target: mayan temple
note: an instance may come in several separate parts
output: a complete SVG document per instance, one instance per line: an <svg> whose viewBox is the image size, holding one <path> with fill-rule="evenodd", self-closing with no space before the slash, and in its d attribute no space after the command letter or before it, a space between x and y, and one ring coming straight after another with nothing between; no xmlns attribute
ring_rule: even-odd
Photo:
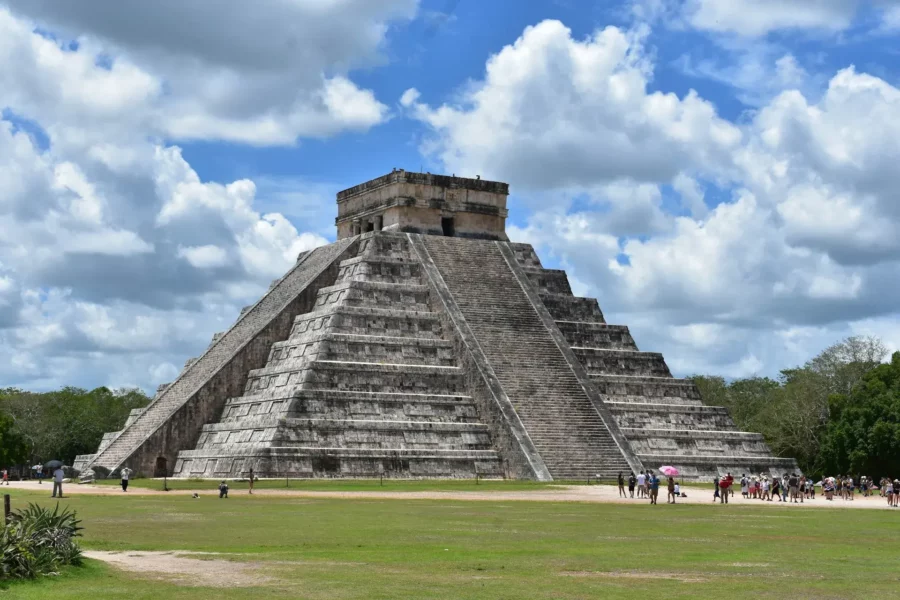
<svg viewBox="0 0 900 600"><path fill-rule="evenodd" d="M231 329L214 337L202 356L188 361L176 381L162 386L146 409L133 411L122 431L106 435L96 454L78 457L77 466L87 478L113 475L125 465L146 476L245 477L251 467L260 477L294 477L525 478L549 481L615 477L617 473L674 465L686 479L708 479L717 474L798 471L794 460L774 457L759 434L737 431L725 408L705 406L692 381L673 378L662 354L640 351L625 325L607 324L596 300L573 296L565 271L544 268L531 245L510 242L505 234L507 183L409 172L399 170L338 193L337 242L299 255L295 266L254 305L243 310Z"/></svg>

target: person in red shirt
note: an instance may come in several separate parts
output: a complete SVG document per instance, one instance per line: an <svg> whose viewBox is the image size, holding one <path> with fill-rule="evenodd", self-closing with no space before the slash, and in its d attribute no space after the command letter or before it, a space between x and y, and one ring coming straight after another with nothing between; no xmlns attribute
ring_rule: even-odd
<svg viewBox="0 0 900 600"><path fill-rule="evenodd" d="M720 503L728 503L728 493L731 486L733 482L733 478L730 473L727 473L726 476L722 477L719 482L720 492Z"/></svg>

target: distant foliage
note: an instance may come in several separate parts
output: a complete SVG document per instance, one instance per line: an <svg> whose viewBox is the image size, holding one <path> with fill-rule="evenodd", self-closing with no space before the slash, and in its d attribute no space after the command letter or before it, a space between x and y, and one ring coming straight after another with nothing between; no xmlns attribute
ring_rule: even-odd
<svg viewBox="0 0 900 600"><path fill-rule="evenodd" d="M74 538L80 535L80 522L73 511L66 508L60 511L58 505L52 510L30 503L25 510L12 512L9 524L4 528L0 537L0 580L35 578L39 576L57 574L63 565L80 565L82 558L81 551Z"/></svg>
<svg viewBox="0 0 900 600"><path fill-rule="evenodd" d="M836 418L835 411L845 412L856 400L838 401L835 397L845 397L859 388L887 355L887 351L880 339L869 337L851 337L828 348L801 367L783 370L777 379L755 377L726 382L723 377L693 376L706 404L727 407L737 426L742 430L762 433L773 452L779 456L796 458L804 473L849 473L850 465L849 454L840 460L836 458L826 460L823 453L826 437L830 439L830 425ZM849 446L839 445L830 450L835 457ZM846 465L843 470L834 471L837 464ZM865 452L857 445L856 452ZM865 464L859 458L855 464Z"/></svg>
<svg viewBox="0 0 900 600"><path fill-rule="evenodd" d="M861 383L852 388L851 393L833 395L829 401L830 418L826 429L822 446L822 462L830 472L845 473L864 473L876 478L885 475L897 477L900 472L900 351L893 354L891 362L875 367L864 376Z"/></svg>
<svg viewBox="0 0 900 600"><path fill-rule="evenodd" d="M18 429L12 417L0 411L0 465L11 465L20 463L29 459L29 447L23 436Z"/></svg>
<svg viewBox="0 0 900 600"><path fill-rule="evenodd" d="M12 388L0 390L0 415L6 415L12 422L10 432L21 446L14 447L25 451L23 457L14 452L1 466L23 462L35 464L54 459L62 460L66 464L71 464L76 455L95 452L104 433L121 429L130 411L147 405L151 399L139 390L113 390L103 387L89 391L80 388L66 387L61 390L43 393L34 393ZM0 416L0 440L3 439L3 417Z"/></svg>

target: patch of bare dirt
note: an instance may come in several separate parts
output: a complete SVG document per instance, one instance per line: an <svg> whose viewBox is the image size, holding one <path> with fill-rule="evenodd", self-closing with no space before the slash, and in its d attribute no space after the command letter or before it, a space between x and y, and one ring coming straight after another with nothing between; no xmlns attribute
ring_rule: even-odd
<svg viewBox="0 0 900 600"><path fill-rule="evenodd" d="M708 581L707 577L702 577L695 574L685 573L661 572L652 571L648 572L630 571L612 571L608 572L596 571L564 571L559 573L560 576L575 577L619 578L630 579L640 579L649 580L666 579L678 581L684 583L700 583Z"/></svg>
<svg viewBox="0 0 900 600"><path fill-rule="evenodd" d="M266 564L257 562L239 562L220 559L207 559L191 558L204 554L192 552L129 551L121 552L99 551L85 551L84 556L105 562L121 570L186 586L211 587L249 587L272 584L278 581L262 572Z"/></svg>

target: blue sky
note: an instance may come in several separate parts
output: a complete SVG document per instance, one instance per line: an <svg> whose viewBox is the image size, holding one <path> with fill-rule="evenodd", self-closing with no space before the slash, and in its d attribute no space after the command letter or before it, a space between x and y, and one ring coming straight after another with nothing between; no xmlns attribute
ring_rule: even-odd
<svg viewBox="0 0 900 600"><path fill-rule="evenodd" d="M211 2L160 2L128 9L111 0L83 3L0 2L0 198L0 384L45 389L67 384L153 387L176 376L184 360L198 353L291 264L298 251L333 240L334 193L397 167L500 179L511 185L509 230L513 239L534 243L546 265L565 267L578 293L598 297L610 322L629 324L641 349L664 352L676 374L713 373L734 377L778 373L848 335L879 335L892 349L900 346L895 284L900 273L900 213L894 171L900 156L900 3L895 0L660 0L586 1L352 0L265 2L223 8Z"/></svg>

